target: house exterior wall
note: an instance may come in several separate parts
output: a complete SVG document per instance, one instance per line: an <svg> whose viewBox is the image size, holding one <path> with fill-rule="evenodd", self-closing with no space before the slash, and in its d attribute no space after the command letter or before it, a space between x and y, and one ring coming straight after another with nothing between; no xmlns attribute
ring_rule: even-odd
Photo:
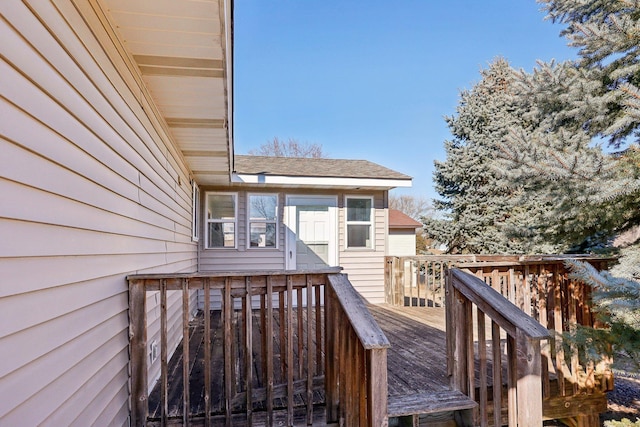
<svg viewBox="0 0 640 427"><path fill-rule="evenodd" d="M384 302L384 258L386 251L386 231L388 226L387 191L363 191L279 189L278 189L259 187L230 187L211 187L202 189L202 195L203 217L205 219L206 192L238 192L238 211L237 215L238 239L237 249L205 249L205 238L200 239L199 271L234 271L285 270L285 241L286 237L283 214L286 197L290 195L321 196L336 196L338 204L338 265L342 267L356 289L368 300L375 303ZM247 249L247 194L261 193L278 194L278 249ZM374 219L375 243L373 249L347 249L345 233L345 199L348 196L374 197ZM203 218L201 236L205 236L206 224ZM216 296L212 294L212 301L216 304Z"/></svg>
<svg viewBox="0 0 640 427"><path fill-rule="evenodd" d="M197 246L191 242L191 192L188 171L146 97L137 69L132 68L100 11L94 10L95 2L64 0L27 2L8 0L0 2L0 195L0 278L0 425L128 425L128 296L125 276L136 272L185 272L197 270ZM155 295L149 295L150 313L154 310Z"/></svg>
<svg viewBox="0 0 640 427"><path fill-rule="evenodd" d="M397 256L416 256L416 233L415 229L391 229L389 232L388 246L387 251L388 255Z"/></svg>
<svg viewBox="0 0 640 427"><path fill-rule="evenodd" d="M374 196L374 215L375 243L373 249L346 249L346 231L345 220L346 210L344 206L344 194L339 199L340 203L339 218L339 229L340 265L357 291L368 301L372 303L381 303L385 302L384 287L384 272L388 222L387 197L387 191L380 191L371 193L357 193L347 192L348 196L369 195Z"/></svg>

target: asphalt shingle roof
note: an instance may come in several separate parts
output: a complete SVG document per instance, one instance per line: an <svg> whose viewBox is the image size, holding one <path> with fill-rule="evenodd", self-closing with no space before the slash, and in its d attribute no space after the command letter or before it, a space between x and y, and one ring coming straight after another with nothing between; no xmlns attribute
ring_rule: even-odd
<svg viewBox="0 0 640 427"><path fill-rule="evenodd" d="M235 155L235 172L239 174L290 176L319 177L391 179L409 180L411 177L366 160L329 159L325 158L302 158Z"/></svg>
<svg viewBox="0 0 640 427"><path fill-rule="evenodd" d="M394 209L389 209L389 228L420 228L424 225L422 223L417 221L398 210Z"/></svg>

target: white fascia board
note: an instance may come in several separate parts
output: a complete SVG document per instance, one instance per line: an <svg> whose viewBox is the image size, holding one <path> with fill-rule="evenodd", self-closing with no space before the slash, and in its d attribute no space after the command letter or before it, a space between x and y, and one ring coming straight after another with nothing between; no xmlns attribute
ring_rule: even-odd
<svg viewBox="0 0 640 427"><path fill-rule="evenodd" d="M310 177L290 176L242 174L233 173L232 180L233 183L255 184L268 185L301 186L343 187L379 187L383 188L400 187L412 187L412 179L387 179L365 178L320 177Z"/></svg>

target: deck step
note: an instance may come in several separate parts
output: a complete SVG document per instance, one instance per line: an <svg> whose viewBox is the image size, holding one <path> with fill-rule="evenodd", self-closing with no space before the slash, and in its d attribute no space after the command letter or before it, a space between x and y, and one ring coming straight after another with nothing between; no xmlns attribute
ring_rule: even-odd
<svg viewBox="0 0 640 427"><path fill-rule="evenodd" d="M388 400L388 417L398 417L411 415L430 414L441 412L471 409L476 407L477 403L464 394L458 391L441 391L401 396L390 396Z"/></svg>

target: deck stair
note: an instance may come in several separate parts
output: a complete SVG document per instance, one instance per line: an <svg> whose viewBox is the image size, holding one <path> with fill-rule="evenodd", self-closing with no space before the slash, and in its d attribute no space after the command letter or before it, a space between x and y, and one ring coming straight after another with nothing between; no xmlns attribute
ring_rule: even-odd
<svg viewBox="0 0 640 427"><path fill-rule="evenodd" d="M400 424L405 426L408 421L412 425L416 424L420 415L434 415L433 419L443 420L446 419L453 419L464 420L470 417L470 411L478 406L478 404L460 391L448 390L444 391L423 393L403 396L390 396L388 403L388 415L390 419L394 418L398 418Z"/></svg>

